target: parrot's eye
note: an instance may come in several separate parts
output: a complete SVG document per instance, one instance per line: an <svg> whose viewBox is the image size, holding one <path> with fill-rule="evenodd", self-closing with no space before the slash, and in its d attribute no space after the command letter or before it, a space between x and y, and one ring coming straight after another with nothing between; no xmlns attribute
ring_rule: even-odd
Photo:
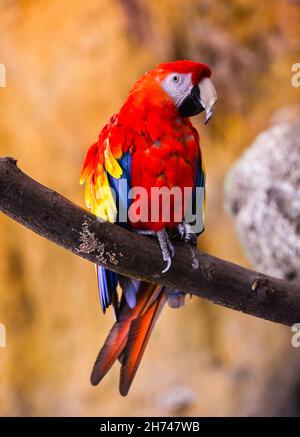
<svg viewBox="0 0 300 437"><path fill-rule="evenodd" d="M179 106L181 102L189 93L193 85L191 77L192 73L186 73L172 72L167 75L161 84L162 87L173 100L176 107L180 107Z"/></svg>

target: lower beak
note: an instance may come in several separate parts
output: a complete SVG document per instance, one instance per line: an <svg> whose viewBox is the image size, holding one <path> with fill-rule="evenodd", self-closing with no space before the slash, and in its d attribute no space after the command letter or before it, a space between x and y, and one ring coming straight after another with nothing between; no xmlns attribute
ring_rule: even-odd
<svg viewBox="0 0 300 437"><path fill-rule="evenodd" d="M201 102L200 95L200 90L198 85L194 85L189 94L184 98L180 105L178 109L181 116L184 117L190 117L196 115L205 110Z"/></svg>
<svg viewBox="0 0 300 437"><path fill-rule="evenodd" d="M179 107L179 112L182 117L190 117L202 112L205 111L206 115L205 124L207 124L211 117L212 117L217 99L216 91L210 79L208 78L203 78L199 83L193 87L189 95L185 97Z"/></svg>

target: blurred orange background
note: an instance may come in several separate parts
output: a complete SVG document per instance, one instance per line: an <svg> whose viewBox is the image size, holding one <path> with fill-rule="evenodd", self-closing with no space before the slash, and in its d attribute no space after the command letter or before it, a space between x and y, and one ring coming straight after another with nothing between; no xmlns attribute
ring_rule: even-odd
<svg viewBox="0 0 300 437"><path fill-rule="evenodd" d="M212 79L217 89L219 100L214 118L206 128L200 115L193 121L199 130L208 177L206 231L200 240L201 248L219 257L249 266L236 235L233 222L223 211L223 180L230 166L261 130L267 128L283 112L289 117L299 113L299 90L291 86L291 65L300 61L300 2L295 0L232 0L198 0L64 0L0 0L0 62L6 66L7 86L0 89L1 114L0 121L0 156L12 156L18 159L20 168L37 180L83 206L83 190L78 181L84 155L108 117L119 109L126 97L129 88L138 76L162 62L180 59L191 59L209 64L213 72ZM225 415L300 414L300 354L290 346L291 333L288 328L238 313L193 297L180 312L166 308L158 323L128 397L123 399L118 392L118 363L97 388L90 386L89 377L93 362L113 322L112 311L105 318L100 312L94 266L28 231L0 214L0 322L6 324L7 348L0 348L0 415Z"/></svg>

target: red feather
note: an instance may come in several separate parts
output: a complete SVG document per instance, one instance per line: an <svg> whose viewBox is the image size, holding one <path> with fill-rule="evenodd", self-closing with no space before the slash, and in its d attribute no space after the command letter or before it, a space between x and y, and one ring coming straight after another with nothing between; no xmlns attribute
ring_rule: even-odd
<svg viewBox="0 0 300 437"><path fill-rule="evenodd" d="M91 376L91 382L94 386L98 384L109 370L114 363L122 354L127 344L128 336L131 330L132 322L146 314L149 309L154 305L156 305L155 301L162 292L162 286L157 286L147 283L142 283L137 296L137 303L134 309L130 309L126 304L121 311L118 320L114 325L109 333L105 342L98 355L93 368Z"/></svg>
<svg viewBox="0 0 300 437"><path fill-rule="evenodd" d="M166 302L167 298L165 293L161 293L159 296L145 312L145 313L132 321L125 349L124 350L122 358L122 364L120 376L120 383L119 387L121 395L126 396L128 392L143 355L151 333L160 314L163 307Z"/></svg>

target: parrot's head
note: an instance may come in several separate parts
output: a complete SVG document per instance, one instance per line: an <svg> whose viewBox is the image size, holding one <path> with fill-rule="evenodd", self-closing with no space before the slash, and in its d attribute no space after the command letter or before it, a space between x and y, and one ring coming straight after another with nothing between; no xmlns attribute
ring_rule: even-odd
<svg viewBox="0 0 300 437"><path fill-rule="evenodd" d="M188 60L178 61L160 64L153 70L145 74L138 82L136 88L145 93L147 89L148 98L163 106L167 103L175 107L181 117L191 117L198 114L204 110L206 114L205 123L207 123L213 114L217 98L216 91L210 79L211 71L209 67L205 64Z"/></svg>
<svg viewBox="0 0 300 437"><path fill-rule="evenodd" d="M172 100L178 111L182 117L191 117L203 111L206 113L205 123L207 123L213 114L217 98L215 89L210 79L211 71L206 64L185 60L161 64L157 67L161 72L161 85L164 90Z"/></svg>

